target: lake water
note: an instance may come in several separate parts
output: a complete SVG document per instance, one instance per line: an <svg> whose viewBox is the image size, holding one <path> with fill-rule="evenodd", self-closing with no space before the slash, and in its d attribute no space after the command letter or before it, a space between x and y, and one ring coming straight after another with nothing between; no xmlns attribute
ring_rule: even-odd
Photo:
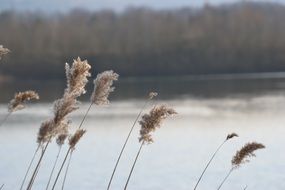
<svg viewBox="0 0 285 190"><path fill-rule="evenodd" d="M203 190L216 189L223 178L231 167L230 161L235 152L246 142L257 141L266 145L266 149L257 152L257 157L233 172L223 189L240 190L247 185L248 189L269 190L285 189L284 175L285 165L284 143L285 105L285 79L281 78L264 79L247 79L227 80L223 79L207 80L193 80L187 79L176 82L170 80L153 82L147 80L141 83L136 83L130 80L117 84L117 90L112 97L113 101L108 107L93 107L84 125L87 130L86 134L79 143L74 153L65 189L72 190L106 189L113 168L117 157L126 136L136 116L144 102L142 98L147 91L155 89L162 95L146 108L146 112L155 104L163 103L171 106L177 110L178 115L165 121L160 129L154 135L155 142L150 145L144 146L127 189L142 190L184 190L193 188L208 159L229 132L236 132L241 136L226 143L212 163L201 182L199 189ZM1 157L0 168L0 183L5 183L5 190L18 190L28 164L36 147L36 135L41 122L52 115L52 106L51 99L63 92L64 85L56 83L56 87L43 90L44 85L36 87L40 94L44 94L44 100L39 103L30 104L27 108L12 115L4 126L0 127L0 153ZM136 153L139 147L138 138L139 125L137 125L123 156L114 179L111 189L123 189L125 183ZM53 143L48 150L47 155L44 159L33 189L40 190L45 189L47 179L58 149ZM84 112L88 108L87 94L79 110L71 115L73 129L79 124ZM2 102L6 102L14 87L0 97ZM0 119L6 114L6 104L2 103L0 109ZM31 87L26 85L19 88ZM62 153L60 160L64 159Z"/></svg>

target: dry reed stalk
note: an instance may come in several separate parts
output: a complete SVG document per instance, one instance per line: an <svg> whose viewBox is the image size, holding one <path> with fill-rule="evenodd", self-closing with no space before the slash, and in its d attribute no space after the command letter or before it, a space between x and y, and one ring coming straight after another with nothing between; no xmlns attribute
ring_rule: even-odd
<svg viewBox="0 0 285 190"><path fill-rule="evenodd" d="M154 142L152 136L152 134L156 129L161 127L161 124L163 120L178 113L175 110L164 105L159 105L161 106L156 106L152 108L149 114L144 114L142 117L141 121L139 122L141 126L139 141L141 144L137 154L131 170L128 176L128 178L125 185L124 190L126 190L133 172L135 166L139 156L142 148L145 143L146 143L150 144Z"/></svg>
<svg viewBox="0 0 285 190"><path fill-rule="evenodd" d="M4 48L3 45L0 45L0 61L2 57L2 56L11 52L10 51L8 48Z"/></svg>
<svg viewBox="0 0 285 190"><path fill-rule="evenodd" d="M42 145L45 144L42 154L34 171L31 179L27 189L30 189L37 174L43 157L49 144L51 140L54 136L67 130L69 122L66 119L67 115L74 111L78 109L77 102L76 98L85 93L85 86L88 81L87 79L90 75L89 71L91 68L87 61L83 61L79 58L74 61L71 68L67 63L66 66L67 87L62 98L54 102L54 117L49 120L44 122L40 128L38 135L38 140L37 138L38 143Z"/></svg>
<svg viewBox="0 0 285 190"><path fill-rule="evenodd" d="M232 165L231 169L230 170L219 186L218 189L218 190L221 189L221 188L232 172L236 169L237 169L243 164L247 162L250 162L250 160L247 160L251 157L255 157L256 156L254 153L255 151L260 149L264 149L265 147L263 144L254 142L253 142L245 144L239 151L238 150L232 159L231 163Z"/></svg>
<svg viewBox="0 0 285 190"><path fill-rule="evenodd" d="M134 168L135 166L141 151L144 144L144 141L142 141L139 149L137 153L133 164L130 172L125 185L124 190L126 190L129 183L129 181L131 177L134 170Z"/></svg>
<svg viewBox="0 0 285 190"><path fill-rule="evenodd" d="M58 143L59 148L56 158L54 162L52 170L50 174L48 182L46 188L46 190L48 190L49 186L50 183L54 172L55 168L57 164L60 153L61 153L62 147L65 141L68 136L68 134L66 133L65 133L58 135L58 136L56 140L57 145Z"/></svg>
<svg viewBox="0 0 285 190"><path fill-rule="evenodd" d="M62 189L63 190L64 188L67 176L67 175L71 161L72 155L73 152L71 150L70 155L67 165L65 172L63 181L62 186L61 190Z"/></svg>
<svg viewBox="0 0 285 190"><path fill-rule="evenodd" d="M2 184L0 188L0 190L2 190L4 186L4 184Z"/></svg>
<svg viewBox="0 0 285 190"><path fill-rule="evenodd" d="M56 166L58 161L58 159L62 149L62 146L60 146L55 160L53 165L52 170L50 174L48 182L46 186L46 190L48 190L52 177Z"/></svg>
<svg viewBox="0 0 285 190"><path fill-rule="evenodd" d="M26 107L25 104L28 101L33 100L37 100L39 99L39 95L34 91L29 90L29 91L22 92L16 93L14 97L10 102L8 106L8 113L1 122L0 127L6 122L8 118L12 113L17 111L20 110L24 109Z"/></svg>
<svg viewBox="0 0 285 190"><path fill-rule="evenodd" d="M225 143L229 140L235 137L237 137L239 136L235 133L230 133L232 134L228 134L225 140L221 143L213 154L210 159L206 165L206 166L203 171L198 180L194 188L194 190L196 190L202 178L210 164L216 155Z"/></svg>
<svg viewBox="0 0 285 190"><path fill-rule="evenodd" d="M57 174L57 176L55 180L53 185L52 190L54 190L54 189L56 185L62 170L66 162L68 155L75 150L75 147L76 145L85 133L87 131L82 129L77 129L77 130L74 134L74 135L69 138L69 148L62 163L60 168Z"/></svg>
<svg viewBox="0 0 285 190"><path fill-rule="evenodd" d="M13 112L8 112L1 122L0 125L0 127L4 124L12 113Z"/></svg>
<svg viewBox="0 0 285 190"><path fill-rule="evenodd" d="M135 120L128 134L122 147L116 162L114 169L113 169L111 177L108 184L107 190L109 190L115 173L118 165L120 161L122 155L126 146L126 144L127 144L131 134L132 134L134 127L145 108L149 102L151 100L158 95L156 92L150 92L148 97L144 104L140 110L140 111Z"/></svg>
<svg viewBox="0 0 285 190"><path fill-rule="evenodd" d="M22 190L28 174L31 168L32 164L33 163L37 153L38 153L38 152L40 148L39 144L35 151L32 157L31 161L30 161L27 169L23 180L22 181L21 185L20 190Z"/></svg>

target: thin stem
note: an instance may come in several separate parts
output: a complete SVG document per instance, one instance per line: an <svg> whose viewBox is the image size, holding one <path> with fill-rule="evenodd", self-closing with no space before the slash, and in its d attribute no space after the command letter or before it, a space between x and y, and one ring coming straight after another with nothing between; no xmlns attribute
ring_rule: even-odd
<svg viewBox="0 0 285 190"><path fill-rule="evenodd" d="M6 115L3 119L0 124L0 127L2 127L2 125L6 122L8 118L12 113L13 112L8 112L8 114L6 114Z"/></svg>
<svg viewBox="0 0 285 190"><path fill-rule="evenodd" d="M125 190L126 190L130 179L133 172L135 166L138 158L140 154L142 148L144 144L144 140L141 144L141 145L137 154L135 160L133 164L130 172L126 183L124 189Z"/></svg>
<svg viewBox="0 0 285 190"><path fill-rule="evenodd" d="M248 186L246 185L244 188L244 190L246 190Z"/></svg>
<svg viewBox="0 0 285 190"><path fill-rule="evenodd" d="M110 179L108 185L107 190L109 190L113 179L115 173L118 165L120 161L121 157L123 153L127 143L134 128L143 111L147 105L150 100L149 98L145 103L141 109L134 122L131 128L123 145L119 155L118 157L114 168Z"/></svg>
<svg viewBox="0 0 285 190"><path fill-rule="evenodd" d="M196 189L202 178L207 169L214 158L218 152L225 143L227 140L224 140L219 146L211 157L203 171L198 180L194 188L194 190L196 190Z"/></svg>
<svg viewBox="0 0 285 190"><path fill-rule="evenodd" d="M64 189L66 179L67 175L71 160L72 156L72 152L74 151L71 151L67 166L66 168L64 177L62 185L62 190Z"/></svg>
<svg viewBox="0 0 285 190"><path fill-rule="evenodd" d="M91 102L82 120L78 128L79 130L81 128L90 110L93 104L93 102Z"/></svg>
<svg viewBox="0 0 285 190"><path fill-rule="evenodd" d="M45 146L43 150L39 160L37 164L35 169L34 170L33 174L29 182L29 184L27 188L27 190L30 190L32 187L34 179L35 179L39 169L41 162L46 151L50 141L48 141Z"/></svg>
<svg viewBox="0 0 285 190"><path fill-rule="evenodd" d="M28 174L31 168L32 164L33 163L37 153L40 148L40 146L39 144L35 151L31 160L27 169L23 180L21 184L20 190L22 190Z"/></svg>
<svg viewBox="0 0 285 190"><path fill-rule="evenodd" d="M59 177L64 165L71 150L71 148L69 148L66 154L63 162L61 166L59 171L58 172L57 176L53 185L52 190L54 190L55 187Z"/></svg>
<svg viewBox="0 0 285 190"><path fill-rule="evenodd" d="M232 172L233 171L233 167L228 173L219 186L217 190L220 190L225 181L226 181Z"/></svg>
<svg viewBox="0 0 285 190"><path fill-rule="evenodd" d="M55 169L59 156L62 149L62 145L60 145L58 153L54 162L52 170L50 174L48 182L46 188L46 190L48 190L49 185L50 183Z"/></svg>
<svg viewBox="0 0 285 190"><path fill-rule="evenodd" d="M2 190L4 186L4 184L2 184L0 188L0 190Z"/></svg>

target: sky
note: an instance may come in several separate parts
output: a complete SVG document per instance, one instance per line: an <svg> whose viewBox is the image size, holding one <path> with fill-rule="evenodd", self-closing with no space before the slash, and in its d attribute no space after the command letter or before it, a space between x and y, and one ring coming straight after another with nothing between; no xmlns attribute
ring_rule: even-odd
<svg viewBox="0 0 285 190"><path fill-rule="evenodd" d="M26 11L37 11L52 12L54 11L65 12L75 8L82 8L87 9L92 11L95 10L110 9L118 11L121 11L128 7L133 6L137 7L142 6L146 6L155 9L170 9L184 7L186 6L199 7L203 6L206 1L213 5L216 5L224 3L230 3L237 2L242 0L0 0L0 11L13 9L17 10ZM270 2L274 2L285 3L285 0L256 0L254 1Z"/></svg>

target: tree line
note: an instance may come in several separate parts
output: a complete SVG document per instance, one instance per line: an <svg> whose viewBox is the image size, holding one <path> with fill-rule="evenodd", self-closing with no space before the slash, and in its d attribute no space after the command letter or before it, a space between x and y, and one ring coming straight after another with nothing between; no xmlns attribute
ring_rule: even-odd
<svg viewBox="0 0 285 190"><path fill-rule="evenodd" d="M78 56L89 61L97 72L108 69L112 69L124 76L168 76L196 74L212 74L285 71L285 6L273 3L250 3L245 2L218 6L206 6L202 8L184 8L172 10L154 10L145 7L139 8L129 8L119 13L109 10L93 12L81 9L73 10L68 13L47 14L9 11L0 13L0 43L9 48L12 52L1 61L0 73L18 78L44 79L61 78L65 62L70 62Z"/></svg>

